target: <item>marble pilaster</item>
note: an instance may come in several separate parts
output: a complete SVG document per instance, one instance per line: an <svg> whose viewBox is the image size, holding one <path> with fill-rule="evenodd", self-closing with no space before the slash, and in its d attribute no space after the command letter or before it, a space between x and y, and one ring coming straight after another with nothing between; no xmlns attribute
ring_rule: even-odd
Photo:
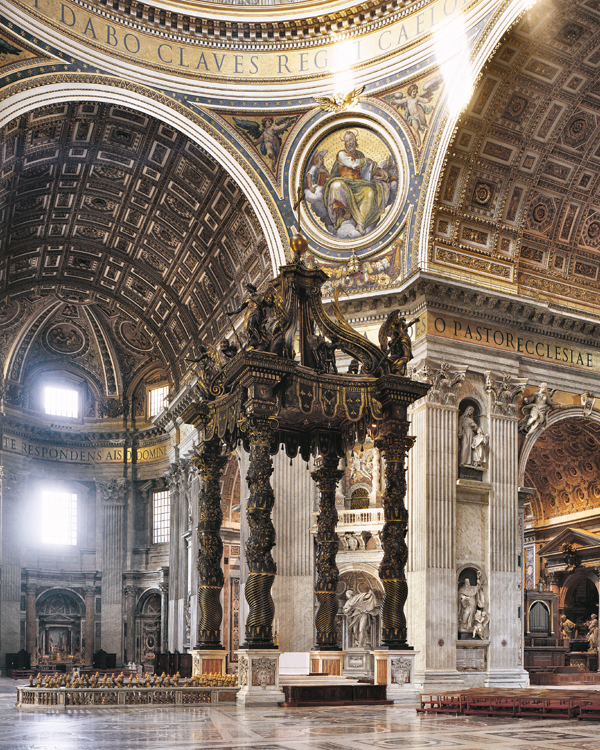
<svg viewBox="0 0 600 750"><path fill-rule="evenodd" d="M457 418L456 395L457 387L464 378L464 370L453 372L443 366L438 370L428 373L434 384L428 396L415 403L412 412L411 434L416 436L417 440L408 457L408 504L410 521L408 573L409 595L409 638L417 653L413 680L422 690L460 687L463 679L456 669L455 643L457 630L455 554L456 523L455 518L457 467Z"/></svg>
<svg viewBox="0 0 600 750"><path fill-rule="evenodd" d="M521 570L518 566L518 557L521 550L518 544L518 425L516 415L492 413L490 417L490 480L492 487L489 506L489 572L488 579L490 627L490 643L488 653L488 672L485 685L494 686L521 687L529 684L528 674L520 664L520 633L521 621L517 616L521 601Z"/></svg>
<svg viewBox="0 0 600 750"><path fill-rule="evenodd" d="M105 482L96 482L100 498L103 523L102 574L102 603L101 638L102 648L109 653L116 653L119 662L122 658L123 651L122 604L122 585L125 556L125 511L129 484L129 480L112 480Z"/></svg>

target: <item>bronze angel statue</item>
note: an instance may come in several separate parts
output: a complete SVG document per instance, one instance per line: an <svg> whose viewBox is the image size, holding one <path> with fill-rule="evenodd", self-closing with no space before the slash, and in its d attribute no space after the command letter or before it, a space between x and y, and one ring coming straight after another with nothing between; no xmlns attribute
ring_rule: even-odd
<svg viewBox="0 0 600 750"><path fill-rule="evenodd" d="M270 116L265 116L260 124L256 121L233 118L238 129L246 132L254 141L254 145L259 149L262 154L270 159L273 167L276 165L282 145L280 135L291 127L295 121L296 117L282 117L275 119Z"/></svg>
<svg viewBox="0 0 600 750"><path fill-rule="evenodd" d="M221 357L217 349L210 343L206 345L202 344L198 345L199 356L195 358L186 358L186 361L192 362L196 364L195 370L197 375L197 386L203 399L210 399L212 395L210 389L210 385L216 375L222 368L222 364Z"/></svg>
<svg viewBox="0 0 600 750"><path fill-rule="evenodd" d="M385 355L389 357L392 373L405 376L407 371L407 364L413 357L411 340L409 334L409 330L412 325L417 322L418 317L407 323L405 317L399 315L399 310L394 310L388 316L386 320L382 325L379 331L379 343L381 348Z"/></svg>
<svg viewBox="0 0 600 750"><path fill-rule="evenodd" d="M275 289L271 286L264 292L258 292L257 287L251 283L247 283L246 288L248 296L237 310L226 312L229 317L244 311L244 321L247 338L247 350L269 351L274 352L281 356L290 356L284 352L285 345L283 340L287 327L287 315L283 301ZM268 314L270 309L273 313L273 318Z"/></svg>

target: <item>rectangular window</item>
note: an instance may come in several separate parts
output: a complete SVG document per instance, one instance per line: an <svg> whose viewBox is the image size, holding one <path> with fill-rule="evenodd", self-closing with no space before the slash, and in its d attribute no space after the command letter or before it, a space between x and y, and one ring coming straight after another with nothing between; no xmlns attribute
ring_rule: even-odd
<svg viewBox="0 0 600 750"><path fill-rule="evenodd" d="M44 408L46 414L73 418L77 418L79 413L78 404L78 392L75 390L46 386L44 390Z"/></svg>
<svg viewBox="0 0 600 750"><path fill-rule="evenodd" d="M163 409L165 405L165 400L168 395L168 386L163 386L158 388L149 390L148 394L149 400L149 417L153 417L159 414Z"/></svg>
<svg viewBox="0 0 600 750"><path fill-rule="evenodd" d="M77 545L77 495L68 492L44 491L42 495L42 543L46 544L67 545Z"/></svg>
<svg viewBox="0 0 600 750"><path fill-rule="evenodd" d="M170 540L170 497L168 491L162 491L153 493L153 543L168 543Z"/></svg>

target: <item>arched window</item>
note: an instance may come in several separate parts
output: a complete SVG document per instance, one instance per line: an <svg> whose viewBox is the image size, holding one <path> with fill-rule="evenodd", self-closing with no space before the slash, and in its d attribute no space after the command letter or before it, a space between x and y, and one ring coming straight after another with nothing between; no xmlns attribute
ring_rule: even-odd
<svg viewBox="0 0 600 750"><path fill-rule="evenodd" d="M542 633L547 634L550 632L549 621L550 620L548 607L540 601L537 601L532 604L529 611L529 633Z"/></svg>

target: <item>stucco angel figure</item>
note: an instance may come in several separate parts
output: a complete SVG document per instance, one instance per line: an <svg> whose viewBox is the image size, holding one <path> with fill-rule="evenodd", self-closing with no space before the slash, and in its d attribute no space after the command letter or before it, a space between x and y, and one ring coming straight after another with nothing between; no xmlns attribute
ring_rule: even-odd
<svg viewBox="0 0 600 750"><path fill-rule="evenodd" d="M422 133L424 133L428 124L427 117L433 110L433 106L431 102L433 95L441 85L443 81L443 76L438 76L425 83L421 94L420 95L418 85L414 83L408 86L406 98L402 92L398 92L393 95L393 103L399 109L403 109L407 121L413 133L417 146L420 147L422 143Z"/></svg>
<svg viewBox="0 0 600 750"><path fill-rule="evenodd" d="M555 409L563 405L553 401L553 396L557 389L549 389L546 382L540 384L538 391L530 396L524 397L521 408L522 417L519 421L519 431L529 434L541 427L545 426L548 414Z"/></svg>
<svg viewBox="0 0 600 750"><path fill-rule="evenodd" d="M347 619L348 632L353 646L365 649L369 647L368 641L370 620L377 615L380 607L380 601L373 589L366 592L356 594L350 589L346 592L347 600L343 607L343 611Z"/></svg>
<svg viewBox="0 0 600 750"><path fill-rule="evenodd" d="M268 116L263 118L261 124L255 121L233 118L235 123L238 128L246 132L254 141L254 145L259 149L261 153L269 158L274 169L277 162L282 145L280 135L291 127L295 123L295 118L291 117L283 117L275 119L272 117Z"/></svg>
<svg viewBox="0 0 600 750"><path fill-rule="evenodd" d="M466 578L459 588L458 593L458 626L459 632L464 632L472 635L476 622L475 616L478 610L483 610L484 606L484 596L483 587L481 581L481 574L478 570L476 584Z"/></svg>
<svg viewBox="0 0 600 750"><path fill-rule="evenodd" d="M409 329L417 322L418 317L407 323L406 318L400 315L398 310L394 310L388 316L386 320L380 328L378 336L380 346L383 352L388 355L392 366L391 371L395 374L406 375L407 369L407 363L413 358L412 349L412 343L409 334Z"/></svg>

